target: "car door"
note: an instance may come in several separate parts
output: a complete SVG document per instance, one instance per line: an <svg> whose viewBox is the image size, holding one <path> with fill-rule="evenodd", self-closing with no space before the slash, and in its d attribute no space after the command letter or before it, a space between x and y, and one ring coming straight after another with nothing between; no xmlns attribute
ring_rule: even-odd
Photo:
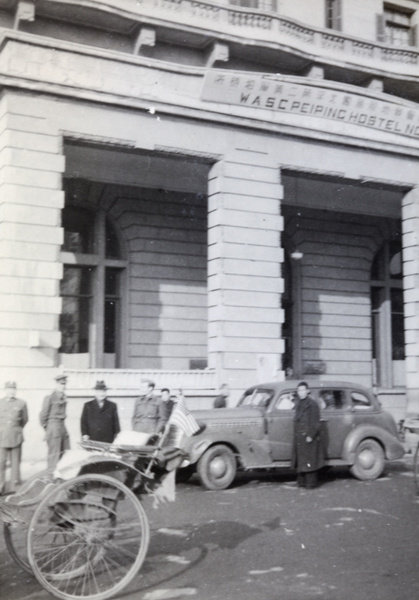
<svg viewBox="0 0 419 600"><path fill-rule="evenodd" d="M287 461L291 460L293 441L293 432L294 410L295 405L294 400L295 391L289 390L280 393L273 401L267 411L266 418L267 433L272 461Z"/></svg>
<svg viewBox="0 0 419 600"><path fill-rule="evenodd" d="M371 398L363 390L352 389L350 392L350 398L352 406L354 418L354 425L356 426L366 424L376 425L376 421L377 407Z"/></svg>
<svg viewBox="0 0 419 600"><path fill-rule="evenodd" d="M326 452L326 458L331 459L337 459L341 458L343 445L347 435L354 426L354 418L351 401L348 392L345 388L333 387L322 388L321 389L313 390L312 391L318 402L321 409L322 429L322 434L325 442Z"/></svg>

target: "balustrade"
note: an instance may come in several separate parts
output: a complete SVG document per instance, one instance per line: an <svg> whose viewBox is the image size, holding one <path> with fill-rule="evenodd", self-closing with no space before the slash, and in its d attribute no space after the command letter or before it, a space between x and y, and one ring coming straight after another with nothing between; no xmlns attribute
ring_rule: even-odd
<svg viewBox="0 0 419 600"><path fill-rule="evenodd" d="M365 61L393 63L410 67L418 64L419 51L413 48L389 47L377 42L359 40L345 34L310 27L300 23L269 10L252 9L216 3L209 0L142 0L138 10L152 13L154 18L166 18L163 14L167 12L167 21L171 20L170 15L176 15L176 22L187 22L189 26L206 27L210 29L213 23L217 23L217 32L229 33L248 36L250 30L254 29L254 40L263 42L292 44L293 40L300 43L310 45L310 52L317 50L323 56L329 52L332 59L336 56L337 51L342 57L347 55L353 59L358 59L365 65Z"/></svg>
<svg viewBox="0 0 419 600"><path fill-rule="evenodd" d="M65 373L68 377L68 396L74 396L85 397L94 395L93 389L97 380L104 380L109 390L109 395L125 397L137 396L144 390L147 380L155 381L157 391L166 386L174 392L180 388L184 389L185 396L191 395L198 396L214 395L217 387L215 371L211 369L187 371L145 370L123 369L90 369L86 370L74 369L66 369Z"/></svg>
<svg viewBox="0 0 419 600"><path fill-rule="evenodd" d="M280 32L293 37L305 43L314 43L314 36L315 32L307 28L301 26L293 22L283 19L278 19L278 27Z"/></svg>

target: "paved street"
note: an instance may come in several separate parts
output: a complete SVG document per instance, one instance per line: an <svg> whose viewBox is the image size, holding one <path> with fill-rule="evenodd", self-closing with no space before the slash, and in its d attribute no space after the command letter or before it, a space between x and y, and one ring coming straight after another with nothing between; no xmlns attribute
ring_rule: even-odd
<svg viewBox="0 0 419 600"><path fill-rule="evenodd" d="M128 600L158 600L195 597L201 600L369 600L412 600L419 597L419 500L414 491L411 460L392 463L386 476L374 482L362 482L352 479L346 470L332 470L325 474L320 488L306 491L293 487L294 479L285 473L271 475L265 474L253 479L243 475L231 489L219 492L204 491L195 480L178 486L176 502L155 510L147 503L147 510L152 528L152 536L148 555L139 576L121 596ZM2 600L43 600L51 597L34 580L14 566L1 539L0 544L0 593Z"/></svg>

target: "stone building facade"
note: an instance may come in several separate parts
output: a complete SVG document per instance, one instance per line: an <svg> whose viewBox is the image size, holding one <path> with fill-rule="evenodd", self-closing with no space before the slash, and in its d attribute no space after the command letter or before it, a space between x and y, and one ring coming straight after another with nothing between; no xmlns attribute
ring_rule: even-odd
<svg viewBox="0 0 419 600"><path fill-rule="evenodd" d="M350 380L375 387L383 404L398 418L419 410L419 50L416 35L419 1L407 0L389 4L377 0L214 2L207 0L88 0L0 0L0 184L1 188L0 295L0 373L3 379L17 379L22 396L33 402L31 436L41 438L35 412L58 371L68 372L72 431L76 437L81 399L89 395L96 379L105 379L118 401L123 422L129 420L132 400L144 379L155 378L158 386L184 387L192 406L200 406L225 381L233 390L232 400L254 381L288 377Z"/></svg>

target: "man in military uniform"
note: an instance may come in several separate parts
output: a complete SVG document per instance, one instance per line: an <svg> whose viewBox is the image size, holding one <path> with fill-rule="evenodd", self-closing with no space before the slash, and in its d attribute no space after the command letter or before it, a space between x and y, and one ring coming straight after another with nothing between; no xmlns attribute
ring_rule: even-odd
<svg viewBox="0 0 419 600"><path fill-rule="evenodd" d="M164 418L160 404L159 398L155 396L154 391L155 386L154 382L148 381L146 394L136 399L132 419L132 429L136 431L147 433L156 433L164 422Z"/></svg>
<svg viewBox="0 0 419 600"><path fill-rule="evenodd" d="M48 447L48 468L54 468L63 454L69 447L69 436L65 426L67 400L65 394L65 389L68 376L60 375L55 378L55 389L52 393L45 397L40 415L40 422L46 433L46 439Z"/></svg>
<svg viewBox="0 0 419 600"><path fill-rule="evenodd" d="M28 420L28 415L26 403L22 400L16 398L16 382L6 382L5 389L6 396L0 400L0 496L5 492L5 476L7 459L9 458L11 466L11 480L10 491L13 493L20 484L20 472L21 450L23 439L23 429Z"/></svg>

